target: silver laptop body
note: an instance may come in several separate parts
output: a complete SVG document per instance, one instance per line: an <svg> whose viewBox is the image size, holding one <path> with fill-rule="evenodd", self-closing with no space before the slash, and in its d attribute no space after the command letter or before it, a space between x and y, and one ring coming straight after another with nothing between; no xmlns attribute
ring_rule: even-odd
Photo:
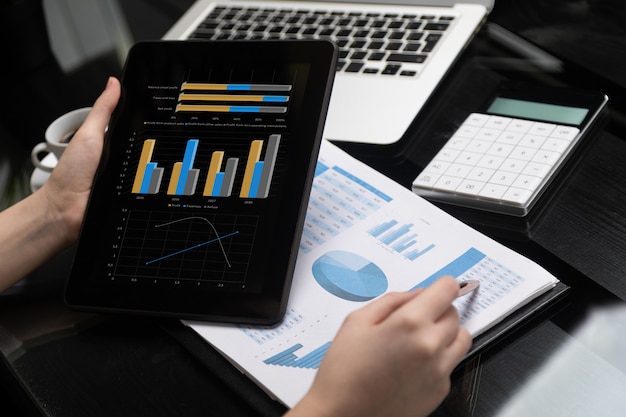
<svg viewBox="0 0 626 417"><path fill-rule="evenodd" d="M394 143L400 139L444 76L480 27L493 6L493 0L464 0L458 3L451 1L414 1L379 3L363 0L356 2L331 2L240 0L198 0L165 35L163 39L253 39L322 38L335 40L340 47L340 66L337 71L323 137L330 140L386 145ZM292 28L294 21L314 23L307 29ZM311 13L314 17L299 17L304 13ZM260 17L266 19L264 23L256 23ZM367 41L361 36L365 34L369 35Z"/></svg>

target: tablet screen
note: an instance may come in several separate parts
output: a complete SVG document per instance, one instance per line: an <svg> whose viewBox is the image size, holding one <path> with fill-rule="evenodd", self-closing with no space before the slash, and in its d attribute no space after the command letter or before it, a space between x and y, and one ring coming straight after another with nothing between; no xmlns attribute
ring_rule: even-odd
<svg viewBox="0 0 626 417"><path fill-rule="evenodd" d="M66 291L66 299L70 307L161 314L202 319L266 323L278 321L285 306L322 131L333 74L335 47L327 42L291 41L287 42L152 42L135 45L129 54L122 80L123 96L110 124L104 151Z"/></svg>

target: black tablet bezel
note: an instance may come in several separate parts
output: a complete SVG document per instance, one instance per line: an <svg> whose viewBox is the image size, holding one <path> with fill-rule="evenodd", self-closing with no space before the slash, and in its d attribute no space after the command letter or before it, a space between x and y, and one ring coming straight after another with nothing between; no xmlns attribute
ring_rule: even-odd
<svg viewBox="0 0 626 417"><path fill-rule="evenodd" d="M280 320L285 310L326 115L337 57L336 46L329 41L159 41L137 43L129 53L122 79L122 96L110 122L103 153L84 221L71 272L65 288L65 301L69 307L82 310L120 312L170 316L179 318L260 324L271 324ZM133 195L128 191L130 178L138 169L137 149L153 128L160 133L172 128L179 135L203 131L228 137L230 130L241 132L242 123L252 126L278 126L275 130L289 138L278 157L282 162L278 185L272 184L272 194L265 199L207 197L172 195L159 191L152 195ZM115 252L128 221L124 210L142 210L149 214L170 212L191 217L198 213L209 215L230 210L255 213L263 220L271 208L272 220L255 223L261 232L252 238L247 276L254 274L251 285L204 283L201 279L177 282L172 279L154 279L152 283L145 277L133 279L126 275L121 279L115 276ZM239 119L233 114L222 114L219 124L211 123L207 114L199 114L200 121L213 127L199 127L197 118L192 121L189 114L171 116L174 122L166 120L172 99L163 93L181 83L182 79L195 71L211 78L211 70L224 76L223 68L233 68L232 84L250 82L236 77L253 72L255 68L278 68L277 73L295 66L308 75L294 82L287 114L283 116L259 116L257 125L248 114ZM250 266L256 258L262 267L252 272ZM137 135L138 123L149 121ZM162 99L165 104L156 111L157 101ZM115 228L121 229L118 237L113 237ZM166 173L173 170L171 166L164 168ZM242 128L246 133L255 128ZM207 143L209 139L205 138L199 144ZM175 97L181 90L170 93ZM152 128L156 121L159 127Z"/></svg>

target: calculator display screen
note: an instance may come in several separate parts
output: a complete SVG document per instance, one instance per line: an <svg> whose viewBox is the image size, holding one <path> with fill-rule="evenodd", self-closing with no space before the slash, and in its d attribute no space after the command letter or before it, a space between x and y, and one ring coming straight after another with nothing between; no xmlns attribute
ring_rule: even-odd
<svg viewBox="0 0 626 417"><path fill-rule="evenodd" d="M506 116L545 121L555 123L574 125L578 126L583 122L589 111L587 108L559 105L537 102L515 99L501 97L497 97L486 110L490 113Z"/></svg>

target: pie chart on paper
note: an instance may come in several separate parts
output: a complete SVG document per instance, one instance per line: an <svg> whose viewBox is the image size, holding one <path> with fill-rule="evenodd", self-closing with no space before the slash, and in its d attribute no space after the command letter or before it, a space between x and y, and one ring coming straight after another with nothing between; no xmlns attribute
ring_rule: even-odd
<svg viewBox="0 0 626 417"><path fill-rule="evenodd" d="M345 300L362 302L370 300L383 294L388 289L388 281L382 270L375 264L362 256L346 251L332 251L323 255L314 262L312 268L313 276L320 286L330 293Z"/></svg>

